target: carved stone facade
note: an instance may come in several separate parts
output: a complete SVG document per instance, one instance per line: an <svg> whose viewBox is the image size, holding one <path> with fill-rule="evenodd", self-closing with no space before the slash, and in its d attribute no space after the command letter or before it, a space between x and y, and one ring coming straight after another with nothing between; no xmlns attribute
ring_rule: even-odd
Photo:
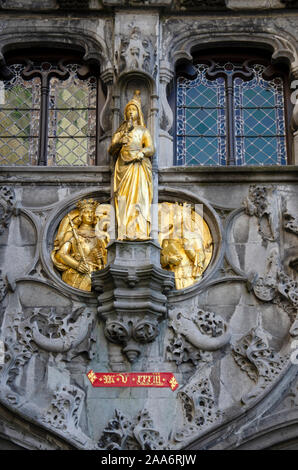
<svg viewBox="0 0 298 470"><path fill-rule="evenodd" d="M297 428L298 278L297 166L265 167L174 167L173 162L175 132L174 79L176 64L190 64L194 50L213 50L223 44L238 47L248 44L271 52L272 62L286 64L293 80L298 78L298 52L297 45L298 15L294 9L297 2L256 0L251 2L231 1L138 0L73 2L32 0L12 2L1 2L0 53L4 64L7 51L48 43L53 48L80 51L88 63L97 64L105 102L97 114L101 134L98 139L98 167L2 167L0 175L0 341L3 346L0 367L0 449L9 443L17 448L40 449L143 450L277 448L283 445L298 447L293 441ZM153 160L154 202L199 206L212 238L212 258L200 278L189 287L175 289L174 273L161 267L157 227L151 241L120 242L111 237L106 266L92 275L92 291L78 289L64 282L51 257L60 222L84 199L92 199L104 205L113 203L111 186L113 167L107 152L111 137L122 119L124 106L136 88L141 90L145 119L155 142L156 154ZM177 390L157 388L93 388L86 374L91 369L96 372L172 372L179 384ZM297 116L294 108L292 122L294 163L298 161Z"/></svg>

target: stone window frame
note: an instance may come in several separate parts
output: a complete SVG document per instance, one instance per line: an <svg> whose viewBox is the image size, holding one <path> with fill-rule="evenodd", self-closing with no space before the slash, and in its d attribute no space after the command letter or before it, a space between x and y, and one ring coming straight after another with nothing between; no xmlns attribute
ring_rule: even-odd
<svg viewBox="0 0 298 470"><path fill-rule="evenodd" d="M225 49L215 45L213 47L197 50L195 47L192 51L192 61L183 59L177 61L175 65L175 71L172 83L169 87L168 101L173 111L173 158L174 166L182 166L177 164L177 79L181 76L193 79L195 71L194 66L200 62L208 64L217 59L221 60L226 59L227 61L246 60L252 63L263 63L267 65L266 71L269 79L273 78L277 76L281 76L284 83L284 98L285 106L284 111L286 131L287 165L294 164L293 145L293 135L291 131L291 119L293 111L293 106L290 100L291 91L290 88L290 71L288 65L283 62L276 64L272 64L271 55L268 51L262 49L258 52L254 49L241 49L241 54L235 45L231 45L231 51L228 55ZM235 162L224 165L214 165L221 167L235 165ZM260 164L254 166L269 166ZM279 167L282 165L272 165L274 167ZM199 166L209 166L207 165L196 165ZM242 166L252 166L243 164ZM230 151L227 148L227 153ZM184 167L189 166L185 164ZM234 138L230 136L230 139Z"/></svg>
<svg viewBox="0 0 298 470"><path fill-rule="evenodd" d="M40 93L40 110L39 121L40 125L38 138L39 142L38 147L38 161L36 165L25 165L28 166L55 166L53 165L48 165L47 159L48 123L48 118L50 113L49 100L49 86L50 78L44 81L40 73L32 67L27 66L32 62L41 64L44 63L54 63L58 69L61 63L64 66L68 64L76 64L80 65L83 72L79 79L83 81L93 76L97 79L96 88L96 112L95 156L93 165L76 165L68 164L65 166L95 166L99 164L100 158L98 144L100 138L104 133L100 125L100 121L99 117L106 102L106 86L100 78L100 64L98 60L85 60L85 50L79 46L65 46L55 43L48 43L41 47L35 44L30 46L12 48L8 53L4 55L0 69L0 79L3 81L11 79L9 68L12 64L22 63L30 69L30 73L26 79L30 80L39 74L41 78ZM59 72L55 75L59 80ZM10 166L20 166L12 164ZM64 80L65 76L60 79Z"/></svg>

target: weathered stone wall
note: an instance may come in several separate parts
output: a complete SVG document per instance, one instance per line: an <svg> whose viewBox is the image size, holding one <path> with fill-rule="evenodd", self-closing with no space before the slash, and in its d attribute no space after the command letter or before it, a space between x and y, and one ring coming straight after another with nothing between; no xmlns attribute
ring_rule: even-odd
<svg viewBox="0 0 298 470"><path fill-rule="evenodd" d="M107 88L106 103L99 117L103 132L98 149L98 166L88 168L2 167L0 177L0 257L1 339L5 346L5 362L0 366L1 446L5 449L5 439L24 448L61 449L131 448L208 449L260 448L296 445L298 416L297 397L297 280L297 199L297 167L173 168L173 114L166 94L178 60L190 60L193 49L224 44L249 44L271 50L274 60L288 63L292 78L297 78L297 13L284 7L292 2L270 2L271 12L261 13L268 2L252 2L257 10L243 12L243 2L216 2L218 9L211 12L207 2L148 1L145 8L137 1L125 2L103 1L101 6L92 0L87 11L65 11L65 1L27 2L28 10L10 12L10 8L20 8L25 2L2 2L0 44L1 51L40 42L84 47L86 59L99 61L102 79ZM98 293L80 291L62 282L60 273L53 266L50 255L60 220L83 198L91 197L103 203L111 202L111 170L107 150L111 136L121 120L124 106L136 87L141 90L146 121L154 137L157 151L154 159L155 201L186 202L202 206L214 240L214 256L202 279L190 288L167 292L167 317L159 323L159 334L154 342L142 345L139 359L132 364L123 356L121 345L107 341L102 320L97 315ZM123 371L173 372L179 383L178 390L151 388L93 388L85 374L91 369L100 372L115 370L115 363ZM297 131L294 111L292 132ZM279 431L282 427L284 435L283 445ZM150 428L145 441L143 430Z"/></svg>

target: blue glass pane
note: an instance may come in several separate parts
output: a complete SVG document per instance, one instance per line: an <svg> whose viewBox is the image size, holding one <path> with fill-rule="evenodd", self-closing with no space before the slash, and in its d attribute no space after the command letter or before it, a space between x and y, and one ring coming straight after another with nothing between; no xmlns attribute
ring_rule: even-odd
<svg viewBox="0 0 298 470"><path fill-rule="evenodd" d="M177 81L177 150L176 163L179 165L212 165L225 164L226 152L226 141L225 137L226 131L225 106L225 83L222 77L212 81L206 78L207 65L201 64L196 66L197 71L197 75L195 79L191 80L181 77Z"/></svg>
<svg viewBox="0 0 298 470"><path fill-rule="evenodd" d="M284 106L283 83L281 78L276 78L272 80L265 80L262 76L265 67L257 64L253 68L253 77L250 81L245 81L239 77L234 80L234 115L236 146L236 162L238 165L247 164L259 165L282 164L286 164L286 150L285 127Z"/></svg>
<svg viewBox="0 0 298 470"><path fill-rule="evenodd" d="M285 164L285 154L283 155L283 159L281 160L279 155L280 153L278 150L277 139L281 147L285 148L285 138L263 138L265 137L248 138L246 137L242 139L242 143L244 147L245 159L244 165L280 165ZM237 140L239 144L239 138L236 138L236 147L237 145Z"/></svg>
<svg viewBox="0 0 298 470"><path fill-rule="evenodd" d="M218 115L217 110L205 109L191 109L187 108L185 112L186 121L185 132L188 135L204 135L202 134L212 135L216 136L218 131Z"/></svg>
<svg viewBox="0 0 298 470"><path fill-rule="evenodd" d="M243 127L244 135L269 135L276 136L276 122L275 109L243 109ZM236 136L238 133L236 130Z"/></svg>
<svg viewBox="0 0 298 470"><path fill-rule="evenodd" d="M185 137L183 143L186 149L185 162L186 165L216 165L223 164L219 160L220 149L219 148L219 140L225 148L225 137L219 139L216 137ZM183 140L183 138L178 138L178 142Z"/></svg>
<svg viewBox="0 0 298 470"><path fill-rule="evenodd" d="M199 107L202 106L217 107L217 98L216 89L213 85L212 88L208 87L207 80L206 83L199 83L188 88L186 92L185 101L185 106L195 106Z"/></svg>
<svg viewBox="0 0 298 470"><path fill-rule="evenodd" d="M243 107L258 107L273 106L275 105L274 90L269 87L263 89L259 86L258 88L255 82L252 86L255 85L253 88L248 89L244 87L243 94Z"/></svg>

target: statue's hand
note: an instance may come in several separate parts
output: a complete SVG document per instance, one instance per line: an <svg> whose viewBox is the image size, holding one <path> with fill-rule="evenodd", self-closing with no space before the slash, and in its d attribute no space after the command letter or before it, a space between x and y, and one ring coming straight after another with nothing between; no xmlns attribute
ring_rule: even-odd
<svg viewBox="0 0 298 470"><path fill-rule="evenodd" d="M101 249L94 249L92 252L93 255L95 259L97 264L100 266L102 264L102 260L104 255L103 252L104 251L100 248Z"/></svg>
<svg viewBox="0 0 298 470"><path fill-rule="evenodd" d="M77 270L78 271L83 274L85 274L89 273L89 267L84 261L80 261L78 265Z"/></svg>
<svg viewBox="0 0 298 470"><path fill-rule="evenodd" d="M178 255L176 256L170 256L169 259L169 263L175 266L179 265L182 260L182 257Z"/></svg>
<svg viewBox="0 0 298 470"><path fill-rule="evenodd" d="M129 137L127 135L123 135L123 137L121 139L120 143L123 145L125 145L129 143Z"/></svg>
<svg viewBox="0 0 298 470"><path fill-rule="evenodd" d="M141 150L136 156L135 160L133 161L140 162L142 161L144 157L144 154Z"/></svg>

